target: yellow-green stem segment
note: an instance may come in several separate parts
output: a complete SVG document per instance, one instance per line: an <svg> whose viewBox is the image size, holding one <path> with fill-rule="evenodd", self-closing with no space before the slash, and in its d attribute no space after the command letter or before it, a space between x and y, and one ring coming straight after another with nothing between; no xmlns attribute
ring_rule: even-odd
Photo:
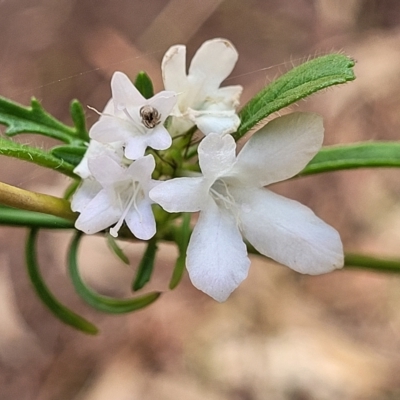
<svg viewBox="0 0 400 400"><path fill-rule="evenodd" d="M0 182L0 204L20 209L39 212L56 216L70 220L75 221L78 214L73 212L70 207L70 203L66 200L49 195L34 192L26 190Z"/></svg>

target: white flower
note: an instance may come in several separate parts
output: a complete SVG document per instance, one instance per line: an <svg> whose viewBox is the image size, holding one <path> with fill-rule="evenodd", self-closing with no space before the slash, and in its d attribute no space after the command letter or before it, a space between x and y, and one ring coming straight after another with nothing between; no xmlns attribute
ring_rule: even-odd
<svg viewBox="0 0 400 400"><path fill-rule="evenodd" d="M123 143L121 142L102 143L92 139L89 143L88 147L82 159L79 164L75 168L73 172L83 179L88 179L91 175L88 165L88 160L92 158L98 157L102 155L107 155L115 159L118 163L122 162L123 158ZM110 100L105 107L99 119L100 122L105 116L111 113L114 107L112 100Z"/></svg>
<svg viewBox="0 0 400 400"><path fill-rule="evenodd" d="M155 221L151 206L152 202L148 196L149 190L158 183L150 178L155 166L155 161L152 155L142 157L133 162L129 167L125 168L108 155L88 159L88 165L91 175L89 179L85 179L74 195L71 206L72 210L81 212L75 223L76 228L88 234L93 234L116 224L109 232L116 238L124 220L132 233L139 239L147 240L154 236L156 229Z"/></svg>
<svg viewBox="0 0 400 400"><path fill-rule="evenodd" d="M162 61L162 72L164 85L167 90L172 90L178 93L178 101L172 113L173 117L170 129L174 134L181 133L196 125L206 135L213 132L221 135L234 132L240 124L240 120L235 110L239 103L239 98L242 91L242 86L229 86L220 88L221 82L232 72L238 57L238 53L231 43L224 39L214 39L205 42L198 50L191 62L188 75L186 75L186 47L182 45L172 46L166 53Z"/></svg>
<svg viewBox="0 0 400 400"><path fill-rule="evenodd" d="M73 172L83 179L88 179L91 175L88 164L89 160L103 155L107 155L112 158L118 163L122 162L123 158L123 147L121 142L116 142L108 144L104 144L95 140L91 140L84 156L79 164L75 168Z"/></svg>
<svg viewBox="0 0 400 400"><path fill-rule="evenodd" d="M163 91L157 94L150 99L145 99L139 92L126 75L121 72L115 72L111 80L112 98L111 103L113 106L107 113L103 113L101 118L91 128L89 134L91 138L103 143L122 142L125 147L125 156L129 159L134 160L144 155L146 148L150 147L156 150L164 150L170 147L172 142L170 135L163 125L164 122L169 115L176 102L176 93L169 91Z"/></svg>
<svg viewBox="0 0 400 400"><path fill-rule="evenodd" d="M250 263L242 236L261 253L301 273L316 274L328 272L343 265L343 250L338 232L321 220L308 208L295 201L285 198L262 187L292 177L302 169L321 148L324 132L321 116L304 113L294 113L273 120L253 135L236 158L234 139L229 135L221 137L213 133L204 138L198 147L199 161L203 176L187 178L177 178L162 183L150 191L150 197L168 212L190 212L201 211L198 221L193 231L187 251L187 267L191 280L195 286L219 301L224 301L237 286L246 278Z"/></svg>

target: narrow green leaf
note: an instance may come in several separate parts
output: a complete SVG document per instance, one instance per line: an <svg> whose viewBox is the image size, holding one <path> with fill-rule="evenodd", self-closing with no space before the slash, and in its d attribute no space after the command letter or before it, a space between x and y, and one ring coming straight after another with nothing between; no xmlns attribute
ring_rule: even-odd
<svg viewBox="0 0 400 400"><path fill-rule="evenodd" d="M151 304L160 296L160 292L152 292L136 298L126 299L118 299L107 296L100 295L85 285L78 271L77 256L78 245L81 237L81 233L77 233L71 244L68 259L69 269L70 275L76 291L84 301L96 309L103 312L114 314L128 313L145 307Z"/></svg>
<svg viewBox="0 0 400 400"><path fill-rule="evenodd" d="M186 256L187 249L191 233L190 224L190 213L184 213L183 215L181 228L177 233L176 243L178 244L179 255L177 259L169 285L169 287L172 291L179 283L182 279L184 270L185 270Z"/></svg>
<svg viewBox="0 0 400 400"><path fill-rule="evenodd" d="M72 182L67 188L64 193L63 199L64 198L66 200L70 200L73 195L79 186L82 180L78 179L73 181Z"/></svg>
<svg viewBox="0 0 400 400"><path fill-rule="evenodd" d="M88 132L86 126L86 122L85 113L82 104L76 99L71 102L70 109L71 116L74 123L77 136L83 140L85 142L89 142L90 140Z"/></svg>
<svg viewBox="0 0 400 400"><path fill-rule="evenodd" d="M125 254L122 249L118 246L118 244L114 238L113 236L108 233L106 236L107 240L107 243L112 251L121 261L127 265L131 264L130 263L129 259Z"/></svg>
<svg viewBox="0 0 400 400"><path fill-rule="evenodd" d="M241 123L237 132L233 135L237 141L259 122L274 112L278 111L318 91L337 84L342 84L355 79L354 73L352 69L354 65L354 61L346 56L339 54L332 54L316 58L294 68L274 81L262 90L244 106L240 113Z"/></svg>
<svg viewBox="0 0 400 400"><path fill-rule="evenodd" d="M368 269L380 272L391 272L400 273L400 259L394 260L377 258L364 255L347 253L345 255L345 268L357 268Z"/></svg>
<svg viewBox="0 0 400 400"><path fill-rule="evenodd" d="M152 238L148 243L146 250L139 265L137 273L134 281L132 286L132 290L136 291L144 287L144 286L150 279L154 268L155 258L156 253L158 248L156 239Z"/></svg>
<svg viewBox="0 0 400 400"><path fill-rule="evenodd" d="M37 294L42 301L55 316L65 323L87 334L98 334L98 328L92 324L66 307L57 300L50 291L44 281L39 270L36 253L36 239L38 231L37 229L32 229L28 236L26 247L26 258L28 273L30 279Z"/></svg>
<svg viewBox="0 0 400 400"><path fill-rule="evenodd" d="M360 168L387 167L400 167L400 142L367 142L345 145L331 146L323 147L320 151L300 173L299 176L303 176L320 173L348 169Z"/></svg>
<svg viewBox="0 0 400 400"><path fill-rule="evenodd" d="M87 147L78 146L70 145L65 145L61 146L58 146L51 149L50 153L57 158L74 166L76 166L79 164L87 150Z"/></svg>
<svg viewBox="0 0 400 400"><path fill-rule="evenodd" d="M17 143L5 138L0 138L0 155L4 155L33 163L43 167L52 169L71 177L75 178L77 177L73 172L74 166L42 150Z"/></svg>
<svg viewBox="0 0 400 400"><path fill-rule="evenodd" d="M46 112L35 98L32 98L31 103L31 107L25 107L2 97L0 97L0 123L7 126L6 135L13 136L20 133L36 133L48 136L65 142L70 144L70 138L76 134L73 128L67 126L56 119Z"/></svg>
<svg viewBox="0 0 400 400"><path fill-rule="evenodd" d="M137 76L134 84L135 86L142 95L144 98L148 99L154 96L154 91L152 82L150 78L147 74L146 72L142 71L140 72L139 72Z"/></svg>
<svg viewBox="0 0 400 400"><path fill-rule="evenodd" d="M74 222L61 218L50 215L37 212L22 210L0 205L0 225L12 226L29 227L43 228L50 229L74 229Z"/></svg>

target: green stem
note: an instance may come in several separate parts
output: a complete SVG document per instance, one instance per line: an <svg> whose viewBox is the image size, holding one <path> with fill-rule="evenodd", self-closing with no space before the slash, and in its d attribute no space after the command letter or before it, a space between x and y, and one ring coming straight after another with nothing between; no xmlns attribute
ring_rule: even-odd
<svg viewBox="0 0 400 400"><path fill-rule="evenodd" d="M400 259L383 259L359 254L345 253L345 267L350 269L351 268L359 268L368 269L376 271L400 273Z"/></svg>
<svg viewBox="0 0 400 400"><path fill-rule="evenodd" d="M20 209L39 212L52 215L72 221L75 221L77 214L71 211L70 204L67 200L48 195L25 190L0 182L0 204Z"/></svg>

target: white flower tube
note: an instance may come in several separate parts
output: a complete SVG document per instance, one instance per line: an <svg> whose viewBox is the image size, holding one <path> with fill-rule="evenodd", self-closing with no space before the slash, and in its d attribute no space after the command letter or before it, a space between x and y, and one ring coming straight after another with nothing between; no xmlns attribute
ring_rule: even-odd
<svg viewBox="0 0 400 400"><path fill-rule="evenodd" d="M261 253L301 273L320 274L342 267L344 261L342 244L338 232L320 219L308 207L267 190L263 186L292 177L304 168L321 147L324 133L322 118L314 114L294 113L273 120L253 135L239 154L235 156L236 144L230 135L222 137L212 133L203 139L198 148L199 162L203 175L199 177L173 179L160 184L150 191L149 197L169 212L191 212L200 211L200 217L193 231L187 251L187 268L192 282L198 288L219 301L224 301L237 286L246 278L250 263L242 236Z"/></svg>

